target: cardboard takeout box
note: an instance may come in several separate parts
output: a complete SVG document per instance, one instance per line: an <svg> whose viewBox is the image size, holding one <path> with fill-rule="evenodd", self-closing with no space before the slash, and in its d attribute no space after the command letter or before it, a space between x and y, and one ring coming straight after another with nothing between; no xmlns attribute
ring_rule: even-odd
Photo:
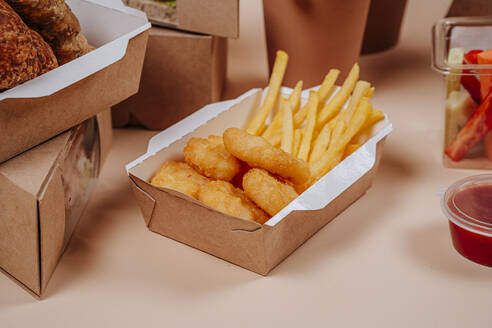
<svg viewBox="0 0 492 328"><path fill-rule="evenodd" d="M183 160L183 149L190 137L206 137L211 134L220 135L229 127L243 127L257 109L261 101L263 93L261 89L253 89L236 99L209 105L175 125L157 135L150 140L147 152L126 167L134 193L142 212L145 222L150 230L181 242L260 274L265 275L297 248L337 215L366 192L374 178L381 156L385 139L392 128L387 118L374 126L372 138L263 225L219 212L184 194L170 189L153 186L148 181L164 161ZM308 93L304 91L302 101L306 101ZM284 89L283 93L290 93L291 89Z"/></svg>
<svg viewBox="0 0 492 328"><path fill-rule="evenodd" d="M65 248L88 201L103 162L110 149L112 133L110 110L108 109L67 132L63 133L36 147L1 164L0 169L0 269L16 282L36 297L41 297L64 249Z"/></svg>
<svg viewBox="0 0 492 328"><path fill-rule="evenodd" d="M136 93L138 89L148 35L146 31L150 26L145 15L141 12L114 2L103 6L88 0L68 0L69 5L80 21L83 32L91 44L97 48L89 53L23 84L0 93L0 163L74 126Z"/></svg>
<svg viewBox="0 0 492 328"><path fill-rule="evenodd" d="M231 38L239 38L239 0L176 0L177 5L174 10L164 5L158 0L123 0L123 2L129 6L145 11L151 23L157 26L169 27L176 29L213 35Z"/></svg>
<svg viewBox="0 0 492 328"><path fill-rule="evenodd" d="M219 101L221 97L227 68L227 39L220 37L194 34L161 28L153 27L150 32L139 91L136 95L113 107L113 121L115 128L127 125L139 125L152 129L164 129L184 118L209 103Z"/></svg>

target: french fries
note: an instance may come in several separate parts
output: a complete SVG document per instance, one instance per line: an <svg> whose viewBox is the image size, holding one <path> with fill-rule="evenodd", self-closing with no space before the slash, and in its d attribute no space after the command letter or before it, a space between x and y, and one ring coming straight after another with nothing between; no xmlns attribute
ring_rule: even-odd
<svg viewBox="0 0 492 328"><path fill-rule="evenodd" d="M344 150L347 145L350 141L361 128L369 115L371 110L371 106L368 97L363 97L348 126L344 120L338 120L333 132L333 136L328 149L319 160L311 166L311 177L307 184L306 188L311 185L338 164L338 163L342 158Z"/></svg>
<svg viewBox="0 0 492 328"><path fill-rule="evenodd" d="M300 129L295 129L294 132L294 139L293 150L293 154L298 154L301 141L302 141L302 130ZM296 157L300 158L297 156L296 156Z"/></svg>
<svg viewBox="0 0 492 328"><path fill-rule="evenodd" d="M311 146L312 137L316 122L317 113L318 107L319 97L317 92L311 91L310 96L308 102L306 106L308 109L307 120L306 125L303 130L303 134L302 139L297 157L307 162Z"/></svg>
<svg viewBox="0 0 492 328"><path fill-rule="evenodd" d="M349 121L356 110L359 103L362 97L365 96L370 93L370 83L369 83L365 81L358 81L356 84L346 110L344 111L342 115L343 119L347 122Z"/></svg>
<svg viewBox="0 0 492 328"><path fill-rule="evenodd" d="M282 99L282 105L281 109L283 113L282 116L283 120L282 129L282 134L281 149L289 154L293 154L293 148L294 134L293 123L292 108L290 102Z"/></svg>
<svg viewBox="0 0 492 328"><path fill-rule="evenodd" d="M304 184L295 186L299 191L307 188L328 172L340 162L359 148L370 138L373 125L385 117L382 112L372 107L370 100L374 93L375 89L369 82L359 80L359 73L360 69L357 63L354 64L339 90L333 94L336 89L335 83L340 74L339 70L331 69L325 77L318 91L311 91L307 102L304 106L300 106L300 101L302 89L302 81L298 82L288 99L280 97L280 110L273 116L269 125L264 127L266 120L270 114L273 106L279 97L281 79L286 67L286 57L279 51L270 82L270 91L261 107L248 128L248 132L264 137L270 144L281 149L286 152L309 164L311 175L310 179ZM346 108L342 110L346 103Z"/></svg>
<svg viewBox="0 0 492 328"><path fill-rule="evenodd" d="M340 73L341 72L337 69L331 69L325 77L320 87L318 92L319 94L319 100L321 104L325 104L326 101L331 95L335 89L335 83Z"/></svg>
<svg viewBox="0 0 492 328"><path fill-rule="evenodd" d="M279 110L272 120L272 122L266 129L263 133L262 136L268 140L269 140L274 133L279 133L282 126L282 110ZM291 104L293 113L298 111L300 104L303 81L298 81L295 87L288 100Z"/></svg>
<svg viewBox="0 0 492 328"><path fill-rule="evenodd" d="M314 145L312 146L312 150L311 154L309 158L309 164L311 164L319 160L325 151L326 151L329 144L332 132L333 126L333 124L331 124L327 123L318 135L314 142Z"/></svg>
<svg viewBox="0 0 492 328"><path fill-rule="evenodd" d="M370 137L370 133L374 124L383 119L384 119L384 115L380 110L376 109L373 108L368 118L361 129L359 133L356 134L353 138L351 142L353 144L362 144L366 142L369 138Z"/></svg>
<svg viewBox="0 0 492 328"><path fill-rule="evenodd" d="M356 62L352 68L344 82L341 88L323 108L322 108L318 118L317 126L318 130L320 128L339 113L342 107L349 97L357 82L359 75L360 68Z"/></svg>
<svg viewBox="0 0 492 328"><path fill-rule="evenodd" d="M259 135L262 131L264 127L265 122L267 118L270 114L277 100L279 95L282 82L285 72L288 60L288 56L286 52L280 50L277 51L277 55L272 72L269 85L269 89L264 101L264 102L259 111L253 118L247 128L247 132L254 135Z"/></svg>
<svg viewBox="0 0 492 328"><path fill-rule="evenodd" d="M355 151L362 145L360 144L354 144L350 143L346 146L345 151L345 152L343 156L343 159L347 157Z"/></svg>

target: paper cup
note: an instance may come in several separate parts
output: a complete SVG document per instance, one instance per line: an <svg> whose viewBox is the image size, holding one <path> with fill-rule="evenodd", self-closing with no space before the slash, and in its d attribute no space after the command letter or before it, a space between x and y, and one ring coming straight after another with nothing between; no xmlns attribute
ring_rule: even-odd
<svg viewBox="0 0 492 328"><path fill-rule="evenodd" d="M301 78L304 82L304 87L310 87L320 84L327 71L331 68L340 69L342 73L339 79L344 79L353 64L358 61L369 7L370 0L348 0L342 1L334 0L289 1L275 0L263 0L269 66L271 71L277 50L285 50L289 55L289 62L283 85L292 86Z"/></svg>

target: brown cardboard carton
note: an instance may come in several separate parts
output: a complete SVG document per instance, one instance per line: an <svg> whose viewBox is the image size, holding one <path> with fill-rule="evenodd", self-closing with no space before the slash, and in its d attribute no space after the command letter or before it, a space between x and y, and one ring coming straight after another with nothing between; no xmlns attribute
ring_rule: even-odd
<svg viewBox="0 0 492 328"><path fill-rule="evenodd" d="M151 139L146 153L126 166L130 182L148 228L153 231L186 244L260 274L265 275L297 248L337 215L365 193L373 181L381 156L386 135L391 131L391 125L387 119L373 127L372 138L321 179L263 225L221 213L186 195L170 189L152 186L148 181L164 161L175 160L183 160L182 151L187 141L192 137L205 137L211 134L221 135L227 127L243 127L260 103L263 90L255 89L234 100L209 105ZM284 97L291 91L283 89ZM305 102L307 95L306 90L303 97Z"/></svg>
<svg viewBox="0 0 492 328"><path fill-rule="evenodd" d="M34 296L41 297L54 270L71 236L88 200L102 165L110 148L112 134L110 111L106 110L76 127L10 160L0 164L0 241L0 269Z"/></svg>
<svg viewBox="0 0 492 328"><path fill-rule="evenodd" d="M91 44L97 47L94 51L14 88L0 93L0 163L74 126L117 103L136 93L138 89L148 35L146 31L150 25L143 13L123 6L107 7L84 0L73 0L70 5L80 21L84 32Z"/></svg>
<svg viewBox="0 0 492 328"><path fill-rule="evenodd" d="M129 124L140 125L150 129L163 129L177 122L210 102L218 101L221 96L226 73L227 61L227 40L220 37L194 34L154 27L150 30L139 93L113 107L113 123L116 128Z"/></svg>
<svg viewBox="0 0 492 328"><path fill-rule="evenodd" d="M159 1L149 0L122 0L126 5L144 11L147 15L151 23L157 26L170 27L177 29L231 38L239 38L239 0L177 0L177 4L176 8L164 4Z"/></svg>

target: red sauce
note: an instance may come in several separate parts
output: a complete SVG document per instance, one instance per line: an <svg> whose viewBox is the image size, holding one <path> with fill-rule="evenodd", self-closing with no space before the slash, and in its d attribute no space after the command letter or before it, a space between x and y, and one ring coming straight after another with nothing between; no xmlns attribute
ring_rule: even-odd
<svg viewBox="0 0 492 328"><path fill-rule="evenodd" d="M488 234L484 232L492 227L492 185L478 185L471 186L456 192L453 197L450 198L448 203L449 209L459 216L464 218L465 221L474 223L478 225L469 230L464 228L450 220L449 223L453 244L456 250L462 255L475 262L492 267L492 237L489 229ZM485 233L478 233L482 231Z"/></svg>

